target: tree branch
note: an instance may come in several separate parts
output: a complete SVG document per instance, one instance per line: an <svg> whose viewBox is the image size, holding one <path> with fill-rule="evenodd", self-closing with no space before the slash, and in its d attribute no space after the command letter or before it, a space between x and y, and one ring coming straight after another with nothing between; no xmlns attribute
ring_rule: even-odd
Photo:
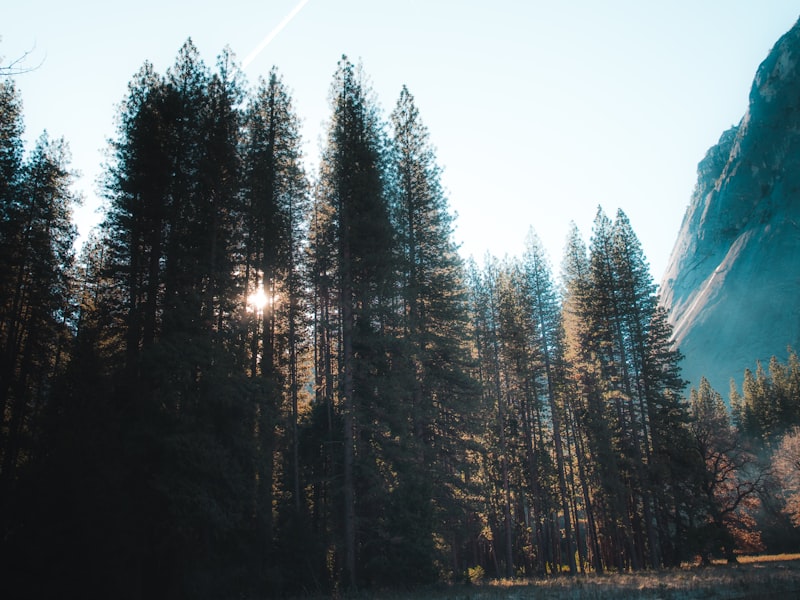
<svg viewBox="0 0 800 600"><path fill-rule="evenodd" d="M46 59L46 55L37 65L30 67L25 66L25 63L32 54L36 47L34 43L33 48L24 52L23 54L6 65L0 64L0 76L10 77L31 72L40 68L44 63Z"/></svg>

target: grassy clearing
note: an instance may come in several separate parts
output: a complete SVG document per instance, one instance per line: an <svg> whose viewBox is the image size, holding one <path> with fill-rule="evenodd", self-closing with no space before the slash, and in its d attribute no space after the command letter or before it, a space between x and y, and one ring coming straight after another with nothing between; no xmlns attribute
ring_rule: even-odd
<svg viewBox="0 0 800 600"><path fill-rule="evenodd" d="M363 594L356 598L377 598L387 600L497 600L664 600L784 600L800 598L800 554L754 557L741 557L739 565L716 564L704 568L693 566L654 572L578 576L574 578L561 577L545 580L506 580L488 581L477 585L441 587L409 593Z"/></svg>

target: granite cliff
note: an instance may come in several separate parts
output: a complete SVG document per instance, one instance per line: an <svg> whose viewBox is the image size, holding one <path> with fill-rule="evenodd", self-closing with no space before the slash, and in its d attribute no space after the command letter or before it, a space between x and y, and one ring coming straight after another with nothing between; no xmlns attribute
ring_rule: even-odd
<svg viewBox="0 0 800 600"><path fill-rule="evenodd" d="M739 125L727 130L698 165L698 180L660 287L662 304L668 309L676 341L684 355L684 376L694 388L704 374L715 389L727 396L731 377L740 385L744 368L753 368L756 360L767 361L773 354L785 361L788 344L800 350L800 20L775 45L757 71L750 93L748 108Z"/></svg>

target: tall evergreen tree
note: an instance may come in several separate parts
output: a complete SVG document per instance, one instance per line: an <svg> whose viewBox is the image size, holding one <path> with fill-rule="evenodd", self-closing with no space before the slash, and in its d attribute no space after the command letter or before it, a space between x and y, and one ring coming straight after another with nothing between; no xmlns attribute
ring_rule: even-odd
<svg viewBox="0 0 800 600"><path fill-rule="evenodd" d="M19 163L15 173L11 163L22 157L16 153L14 140L3 139L4 177L11 177L0 185L4 195L0 201L0 383L0 551L5 556L0 573L7 590L26 589L33 595L51 594L49 578L41 576L43 561L47 572L66 582L76 575L61 567L66 561L46 549L51 539L74 542L76 548L83 549L80 538L61 536L62 531L71 529L70 512L74 488L57 471L47 469L44 464L52 457L60 458L49 424L63 375L70 365L74 322L74 286L73 249L76 233L71 220L71 210L77 199L70 187L73 179L68 169L68 152L64 140L52 141L43 133L28 158ZM14 106L0 106L0 115L7 109L13 114ZM80 430L69 434L80 436Z"/></svg>
<svg viewBox="0 0 800 600"><path fill-rule="evenodd" d="M625 214L619 211L613 223L599 210L594 226L587 274L583 277L571 275L567 283L566 322L574 380L578 383L579 407L576 413L590 452L599 493L594 495L594 511L599 531L606 531L606 547L601 549L604 560L618 568L658 567L664 562L663 551L672 549L666 495L660 481L670 481L671 455L664 443L665 436L678 435L687 419L679 401L683 384L678 373L679 354L670 348L671 331L663 315L656 310L655 288L638 241ZM570 264L573 272L585 271L573 257ZM663 478L659 481L651 476L657 472Z"/></svg>
<svg viewBox="0 0 800 600"><path fill-rule="evenodd" d="M595 572L601 572L605 569L600 544L600 525L597 507L603 497L594 491L599 484L596 471L597 460L609 459L607 432L604 426L601 392L601 379L594 348L589 342L592 334L592 324L586 315L592 292L588 251L577 226L573 223L569 232L562 265L563 305L562 309L565 340L564 354L567 374L566 395L566 406L570 421L578 481L587 530L587 555Z"/></svg>
<svg viewBox="0 0 800 600"><path fill-rule="evenodd" d="M135 378L140 370L140 351L151 347L163 327L164 289L163 263L170 224L169 218L173 155L167 87L162 77L153 71L152 65L145 63L129 84L127 96L120 106L117 138L111 142L111 163L107 168L104 185L110 205L105 218L103 262L113 280L121 283L117 311L125 313L124 323L125 359L129 377Z"/></svg>
<svg viewBox="0 0 800 600"><path fill-rule="evenodd" d="M623 366L623 388L627 399L626 406L631 429L633 459L635 466L633 470L636 482L634 486L641 497L634 500L641 505L641 525L636 525L640 521L637 516L634 520L634 524L642 529L647 541L641 551L643 563L653 568L661 567L660 546L655 522L651 480L648 476L648 465L652 465L652 447L648 422L646 382L643 376L645 365L650 357L647 346L650 327L657 301L655 285L639 242L626 215L619 209L614 222L613 241L613 262L617 279L619 310L619 322L617 333L621 346L629 348L623 355L628 357Z"/></svg>
<svg viewBox="0 0 800 600"><path fill-rule="evenodd" d="M22 136L24 129L22 114L22 103L13 80L3 78L0 82L0 202L5 212L14 200L15 192L15 187L20 181L23 158L23 143Z"/></svg>
<svg viewBox="0 0 800 600"><path fill-rule="evenodd" d="M618 334L620 323L616 298L617 290L612 256L613 242L613 224L600 209L594 223L590 248L588 276L576 301L578 310L576 316L582 323L577 340L581 357L574 367L578 369L583 399L582 416L587 445L592 455L592 466L598 488L595 494L595 516L599 529L603 531L606 543L602 549L603 559L607 565L620 569L629 568L628 561L636 557L630 550L633 537L631 516L628 510L627 490L631 488L630 456L631 430L628 426L624 403L623 383L625 378L626 347L620 343Z"/></svg>
<svg viewBox="0 0 800 600"><path fill-rule="evenodd" d="M647 433L645 450L648 481L653 493L654 518L659 538L658 552L661 562L666 565L676 565L686 558L684 552L688 545L685 538L689 525L687 517L692 514L690 485L703 466L693 452L688 427L688 407L683 398L686 382L681 378L679 364L683 356L672 342L672 329L668 322L665 308L658 306L653 312L648 330L641 376L645 407L643 415Z"/></svg>
<svg viewBox="0 0 800 600"><path fill-rule="evenodd" d="M513 512L522 514L530 525L524 533L533 549L536 573L544 574L548 565L560 560L554 551L552 541L555 536L551 519L553 499L551 482L553 477L552 461L548 449L552 444L552 429L545 428L546 408L540 388L545 377L544 364L531 293L522 267L517 262L505 265L498 279L498 330L505 409L509 421L507 439L511 448L508 454L513 461L513 470L520 475L513 477L520 489L516 494L518 507Z"/></svg>
<svg viewBox="0 0 800 600"><path fill-rule="evenodd" d="M397 233L401 310L398 334L402 340L411 397L403 398L401 435L400 484L393 493L392 512L394 536L404 541L394 547L391 561L401 579L420 581L431 580L437 575L432 566L438 561L434 538L451 539L454 531L441 528L442 520L451 525L464 508L458 499L464 467L464 440L469 431L474 387L468 373L468 358L465 342L468 320L462 265L452 240L452 220L440 180L440 172L429 137L411 93L404 87L391 118L393 134L394 192L393 220Z"/></svg>
<svg viewBox="0 0 800 600"><path fill-rule="evenodd" d="M186 43L164 79L145 66L133 83L122 109L119 132L106 185L110 203L106 229L110 266L119 283L122 305L113 308L123 314L126 344L126 369L116 396L128 412L125 427L127 461L133 472L130 479L141 500L133 518L144 525L147 541L142 552L151 553L156 562L143 569L146 589L167 593L176 589L211 593L238 569L236 556L244 557L243 536L252 484L248 477L252 451L245 418L252 395L245 384L234 316L244 302L234 272L234 258L241 230L239 200L241 82L229 52L222 53L216 74L210 75L191 42Z"/></svg>
<svg viewBox="0 0 800 600"><path fill-rule="evenodd" d="M479 456L482 475L483 493L488 511L485 517L492 534L491 539L493 554L498 558L497 575L503 577L515 577L515 532L512 520L512 488L508 428L507 395L504 391L503 367L501 361L500 319L498 301L500 270L496 259L487 255L482 273L475 268L471 271L471 298L473 321L473 333L477 363L478 379L481 385L481 412L485 431L482 437L482 451Z"/></svg>
<svg viewBox="0 0 800 600"><path fill-rule="evenodd" d="M258 529L271 545L273 505L280 504L281 519L293 523L284 535L295 536L302 520L301 510L303 506L298 429L302 379L303 334L305 329L305 303L303 291L301 252L303 230L308 204L307 184L301 162L299 126L290 95L277 71L273 69L266 80L261 79L247 111L246 134L244 145L244 277L252 314L253 327L249 342L250 376L261 379L260 393L254 404L256 411L254 426L259 450L256 475L258 490L256 501ZM285 458L285 480L278 482L273 461L278 449ZM278 438L280 430L285 432L282 446ZM289 566L292 561L284 556L282 562ZM276 491L281 501L274 498Z"/></svg>
<svg viewBox="0 0 800 600"><path fill-rule="evenodd" d="M577 573L569 496L567 490L567 483L564 440L562 439L563 423L563 395L564 363L564 345L561 305L555 289L549 264L538 236L531 230L528 235L522 260L527 290L529 294L534 328L533 334L535 342L540 349L543 370L542 377L548 405L551 423L560 501L563 521L567 563L571 574Z"/></svg>
<svg viewBox="0 0 800 600"><path fill-rule="evenodd" d="M319 236L320 241L333 238L335 246L331 268L338 295L334 309L339 315L337 394L337 410L342 420L342 487L341 550L342 580L347 587L356 586L359 580L358 563L367 578L372 569L383 570L380 537L384 529L380 523L385 518L386 482L381 464L391 464L391 421L395 399L390 376L392 347L386 330L391 326L389 307L395 284L394 235L390 220L389 201L386 186L386 142L375 104L361 68L354 65L345 57L339 63L331 93L333 115L322 159L319 188L324 211L329 217L325 224L332 231Z"/></svg>
<svg viewBox="0 0 800 600"><path fill-rule="evenodd" d="M10 485L23 458L30 455L32 419L46 402L55 376L62 371L67 361L71 334L73 246L77 231L71 221L71 210L77 200L70 188L72 177L68 169L68 151L64 140L52 141L43 133L23 168L18 180L9 182L2 207L2 233L0 239L0 270L3 274L0 292L0 313L2 317L0 328L0 416L2 423L0 434L1 447L0 480L4 487Z"/></svg>
<svg viewBox="0 0 800 600"><path fill-rule="evenodd" d="M787 363L783 364L773 355L766 370L759 360L754 373L751 369L745 369L741 395L731 381L731 406L735 423L745 436L754 441L761 447L768 447L790 428L800 422L800 362L795 352L790 347Z"/></svg>
<svg viewBox="0 0 800 600"><path fill-rule="evenodd" d="M0 330L3 360L2 365L2 400L0 415L4 423L10 383L13 379L15 367L12 358L9 354L9 343L14 346L14 335L10 328L18 312L16 299L19 278L15 273L14 265L20 262L19 249L20 236L24 211L20 188L23 177L23 126L21 101L12 80L5 79L0 82L0 258L3 267L0 271Z"/></svg>

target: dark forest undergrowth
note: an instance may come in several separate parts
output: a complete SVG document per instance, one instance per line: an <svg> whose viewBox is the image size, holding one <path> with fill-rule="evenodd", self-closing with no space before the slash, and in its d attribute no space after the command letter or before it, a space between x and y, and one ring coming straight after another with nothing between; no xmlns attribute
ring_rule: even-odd
<svg viewBox="0 0 800 600"><path fill-rule="evenodd" d="M368 593L345 595L345 599L379 598L389 600L508 600L525 599L548 600L776 600L800 598L800 553L765 556L741 557L738 565L728 565L721 561L707 567L688 565L678 569L619 574L583 575L574 578L560 577L541 580L488 580L480 583L456 585L404 592Z"/></svg>

